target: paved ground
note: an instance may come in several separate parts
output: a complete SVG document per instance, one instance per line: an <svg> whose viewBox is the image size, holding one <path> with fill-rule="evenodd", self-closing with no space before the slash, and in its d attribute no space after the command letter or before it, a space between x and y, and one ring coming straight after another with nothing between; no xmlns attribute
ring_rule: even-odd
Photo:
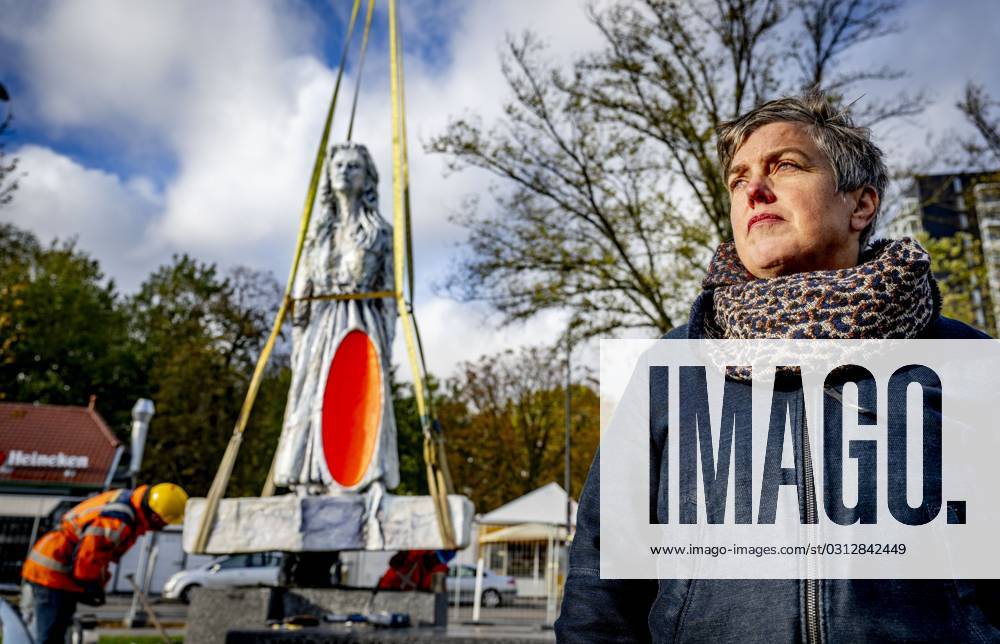
<svg viewBox="0 0 1000 644"><path fill-rule="evenodd" d="M522 601L510 606L482 609L480 619L483 625L471 624L472 606L466 605L451 608L449 615L449 626L444 637L450 639L457 638L478 640L555 642L554 634L551 628L543 628L546 617L545 607L536 603ZM103 607L80 607L77 614L90 613L95 615L99 623L97 630L88 632L86 641L95 643L101 635L110 635L132 637L158 637L157 631L153 627L126 629L121 624L130 607L131 596L111 596ZM183 635L187 611L187 605L154 599L153 606L159 619L166 626L169 635Z"/></svg>
<svg viewBox="0 0 1000 644"><path fill-rule="evenodd" d="M123 596L116 595L108 597L107 603L100 607L78 606L77 614L88 613L94 614L100 623L113 622L121 622L128 613L131 605L131 595ZM181 603L162 601L154 598L152 602L157 616L163 624L178 624L183 625L186 620L187 606Z"/></svg>
<svg viewBox="0 0 1000 644"><path fill-rule="evenodd" d="M530 626L539 629L550 620L544 605L521 602L510 606L503 606L496 608L482 608L480 612L480 622L490 625ZM472 621L473 609L472 605L463 605L459 607L452 606L449 611L449 624L464 624Z"/></svg>

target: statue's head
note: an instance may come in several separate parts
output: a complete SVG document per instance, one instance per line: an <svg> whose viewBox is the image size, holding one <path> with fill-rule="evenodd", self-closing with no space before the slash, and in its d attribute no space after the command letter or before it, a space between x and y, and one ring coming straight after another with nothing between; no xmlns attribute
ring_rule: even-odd
<svg viewBox="0 0 1000 644"><path fill-rule="evenodd" d="M371 210L377 210L377 196L378 174L367 148L363 145L352 143L341 143L331 146L327 169L328 189L331 193L344 195L351 199L361 199L365 208Z"/></svg>

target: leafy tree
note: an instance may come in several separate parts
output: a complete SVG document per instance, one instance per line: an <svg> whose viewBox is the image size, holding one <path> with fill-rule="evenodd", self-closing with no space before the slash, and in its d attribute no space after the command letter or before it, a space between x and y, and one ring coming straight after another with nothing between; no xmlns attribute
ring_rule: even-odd
<svg viewBox="0 0 1000 644"><path fill-rule="evenodd" d="M454 118L444 132L430 141L429 150L448 155L451 169L482 168L498 178L495 210L484 211L472 200L454 219L469 230L469 246L447 286L460 298L490 301L508 322L526 319L545 309L568 309L584 324L581 333L593 334L626 328L667 330L679 322L716 243L729 237L729 195L715 153L714 126L771 97L812 87L827 90L836 99L849 96L858 82L897 79L899 72L879 66L857 72L843 69L844 56L860 44L890 32L899 3L894 0L647 0L615 3L604 10L591 9L591 19L605 37L603 50L578 58L569 74L546 62L542 45L530 34L509 41L501 66L511 93L501 120L488 127L473 115ZM867 123L918 112L924 102L921 96L899 95L886 102L867 101L860 114Z"/></svg>
<svg viewBox="0 0 1000 644"><path fill-rule="evenodd" d="M266 337L282 291L272 276L240 267L221 277L216 268L182 255L153 273L134 296L124 300L93 258L78 250L73 240L43 246L31 233L0 223L0 400L85 405L91 395L97 396L97 409L125 439L136 398L151 397L156 405L142 472L145 478L180 481L197 495L206 492L237 417L256 358ZM230 486L230 494L259 494L280 433L290 375L287 354L273 357L257 399L244 446Z"/></svg>
<svg viewBox="0 0 1000 644"><path fill-rule="evenodd" d="M552 481L562 482L564 475L565 388L564 363L547 348L527 347L517 351L508 351L463 364L460 375L448 382L447 395L438 399L437 412L446 430L450 466L458 492L468 495L480 511L488 511ZM575 383L572 388L571 439L571 480L573 490L578 496L599 440L598 395L588 386Z"/></svg>
<svg viewBox="0 0 1000 644"><path fill-rule="evenodd" d="M280 288L272 276L239 268L226 277L220 276L215 266L200 263L185 255L175 256L172 263L161 267L146 280L130 303L133 315L133 334L141 349L139 355L148 378L148 394L158 406L150 431L148 453L142 472L147 478L184 481L194 495L206 493L230 436L258 354L268 334L271 318L280 298ZM229 489L229 495L259 495L275 445L288 382L287 369L280 362L271 368L261 392L248 444L241 452L242 465Z"/></svg>
<svg viewBox="0 0 1000 644"><path fill-rule="evenodd" d="M18 158L10 158L6 150L6 143L5 138L10 132L10 127L12 120L12 113L5 107L9 100L9 96L5 87L0 83L0 108L5 110L4 116L0 123L0 207L9 203L13 197L13 192L17 189L18 185L16 173L18 162Z"/></svg>
<svg viewBox="0 0 1000 644"><path fill-rule="evenodd" d="M39 246L36 237L9 224L2 224L0 228L0 366L12 364L15 360L13 345L18 335L19 314L23 312L24 301L22 295L30 278L28 269ZM0 399L9 396L10 392L6 386L0 386Z"/></svg>
<svg viewBox="0 0 1000 644"><path fill-rule="evenodd" d="M424 439L412 384L398 381L394 368L391 381L393 400L393 405L397 431L397 441L400 475L400 484L394 493L404 495L425 495L429 493L427 481L426 466L423 454ZM433 397L438 397L439 384L435 378L427 376L428 394Z"/></svg>
<svg viewBox="0 0 1000 644"><path fill-rule="evenodd" d="M988 281L987 268L983 259L981 242L970 234L965 232L960 232L951 237L932 238L925 233L918 234L918 241L930 253L932 260L932 271L937 279L942 298L942 314L974 326L994 333L995 323L989 306L981 307L987 310L987 319L984 326L977 318L976 311L980 308L976 302L988 297Z"/></svg>
<svg viewBox="0 0 1000 644"><path fill-rule="evenodd" d="M42 246L32 234L3 223L0 227L0 389L0 396L5 400L86 406L91 395L97 396L97 407L113 427L121 430L128 426L131 408L139 391L139 372L128 331L128 319L112 280L105 278L97 261L77 249L73 240Z"/></svg>
<svg viewBox="0 0 1000 644"><path fill-rule="evenodd" d="M244 436L244 442L227 490L228 496L259 496L264 486L282 430L286 403L291 377L288 353L272 354ZM232 422L235 423L238 407L233 408Z"/></svg>

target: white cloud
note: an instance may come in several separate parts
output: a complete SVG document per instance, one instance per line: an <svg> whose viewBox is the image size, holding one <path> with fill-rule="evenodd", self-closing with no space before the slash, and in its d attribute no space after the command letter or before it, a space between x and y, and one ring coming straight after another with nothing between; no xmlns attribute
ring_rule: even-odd
<svg viewBox="0 0 1000 644"><path fill-rule="evenodd" d="M30 88L18 103L21 122L50 133L52 140L100 141L102 153L115 157L108 167L128 167L134 162L175 168L168 177L123 176L89 167L61 152L30 145L20 151L28 178L4 217L45 237L75 235L125 287L133 287L172 252L187 252L222 265L245 264L286 275L316 145L335 72L318 58L319 35L310 10L298 5L236 2L124 2L71 0L38 5L31 11L13 11L0 31ZM484 173L474 171L443 177L444 159L423 154L421 142L442 131L449 117L473 109L488 120L498 115L506 92L496 57L506 34L534 28L552 45L551 55L558 60L595 43L598 37L576 1L406 3L400 17L406 47L407 103L418 284L418 313L432 372L446 376L455 362L525 342L545 342L561 331L558 313L498 333L484 321L480 309L430 295L430 282L441 279L463 232L446 220L465 194L483 194L490 180ZM369 145L381 172L382 214L391 219L391 157L388 52L378 50L375 37L369 50L354 139ZM349 73L342 82L334 141L343 136L355 81ZM432 50L437 60L422 61L412 53ZM433 30L427 28L428 15L439 17ZM384 8L375 21L385 21Z"/></svg>
<svg viewBox="0 0 1000 644"><path fill-rule="evenodd" d="M876 82L860 85L858 93L865 93L861 101L890 96L901 90L911 94L924 90L931 102L923 113L909 119L889 121L874 128L876 139L886 150L891 163L903 164L914 159L932 159L936 151L926 149L929 134L940 139L932 142L939 145L956 132L964 136L972 132L955 105L962 95L965 83L970 80L984 84L993 96L1000 96L1000 76L994 71L1000 40L1000 5L992 0L967 0L959 10L948 10L935 0L918 0L903 4L899 17L900 32L871 41L853 50L844 62L844 69L861 70L886 64L907 74L904 79L888 83ZM951 168L936 167L936 171L946 171Z"/></svg>
<svg viewBox="0 0 1000 644"><path fill-rule="evenodd" d="M137 177L127 181L107 172L86 168L69 158L47 148L35 146L24 146L13 153L20 158L19 171L25 171L13 201L2 211L4 219L34 233L46 244L56 238L65 240L76 236L80 247L98 258L106 274L116 278L117 284L127 289L138 285L137 275L148 269L151 259L142 248L146 222L162 205L147 179Z"/></svg>
<svg viewBox="0 0 1000 644"><path fill-rule="evenodd" d="M474 361L483 356L526 345L536 345L550 343L565 331L565 316L555 312L540 315L527 323L498 329L488 312L480 305L462 304L443 297L431 297L418 301L419 329L425 352L428 370L434 375L442 377L453 375L454 366L463 361ZM394 362L405 366L398 372L401 379L409 381L411 377L402 330L398 325L393 350Z"/></svg>
<svg viewBox="0 0 1000 644"><path fill-rule="evenodd" d="M320 60L320 30L341 29L342 25L316 24L312 9L300 4L248 2L67 0L10 9L0 27L0 39L28 88L16 98L19 122L48 134L53 150L31 145L20 150L27 175L13 205L0 215L47 237L75 235L124 286L134 286L171 252L189 252L203 260L272 270L281 280L286 276L312 161L334 77L330 62ZM473 110L488 123L499 115L507 90L496 58L507 34L534 28L550 46L549 57L559 63L602 42L578 0L476 2L420 0L402 3L401 22L406 47L407 105L417 278L417 307L432 372L446 376L455 362L525 342L553 342L562 331L562 315L546 314L526 326L496 331L476 306L454 303L431 293L430 283L441 281L465 233L446 220L467 193L482 195L481 207L492 207L485 193L492 178L478 170L443 177L445 158L425 154L421 143L443 130L449 118ZM986 82L1000 95L992 69L1000 19L969 20L961 11L941 13L937 3L926 1L904 5L906 32L872 43L857 61L897 59L913 73L911 85L931 87L940 101L914 125L891 134L901 147L919 145L915 131L962 123L951 107L966 76ZM392 217L389 71L384 7L375 18L381 32L368 52L354 139L369 146L380 170L382 215ZM343 137L355 80L351 73L343 78L334 141ZM60 141L96 147L112 171L89 167ZM997 14L996 4L978 0L978 12ZM136 177L121 168L143 167Z"/></svg>
<svg viewBox="0 0 1000 644"><path fill-rule="evenodd" d="M39 4L36 11L27 14L5 34L22 48L23 73L30 81L40 117L50 126L79 126L120 135L135 135L137 127L160 132L168 143L176 140L182 126L213 109L220 98L255 93L245 86L253 81L262 84L255 97L265 101L272 92L265 86L279 75L273 63L291 54L303 52L308 26L291 12L277 12L271 5L224 0L208 3L185 0L164 3L151 0L125 2L105 0L72 0Z"/></svg>
<svg viewBox="0 0 1000 644"><path fill-rule="evenodd" d="M414 213L414 237L418 274L424 276L423 285L441 279L453 254L453 247L463 239L465 232L448 222L448 215L458 210L462 197L471 194L481 195L483 208L492 205L485 193L492 179L484 171L468 170L445 177L445 158L424 153L422 143L443 132L450 118L474 111L487 123L500 116L508 91L500 69L498 54L503 49L506 33L517 34L528 28L535 29L550 46L549 55L555 61L569 61L572 54L595 47L601 38L594 27L587 22L582 3L572 0L536 2L517 1L448 3L454 25L442 47L446 65L408 55L405 61L407 120L410 162L411 196ZM383 214L391 217L391 156L388 51L368 51L354 139L367 144L380 169L382 182L381 201ZM407 51L410 55L420 40L419 20L435 20L427 17L420 3L409 13L404 12L400 19ZM346 133L346 104L335 132Z"/></svg>
<svg viewBox="0 0 1000 644"><path fill-rule="evenodd" d="M168 244L214 255L221 260L234 261L260 243L272 246L293 240L315 152L316 131L320 128L333 74L310 58L297 58L276 62L274 78L283 84L273 87L274 96L258 96L259 92L237 90L231 95L214 97L199 118L191 118L176 137L181 169L166 191L166 210L156 226L154 235Z"/></svg>

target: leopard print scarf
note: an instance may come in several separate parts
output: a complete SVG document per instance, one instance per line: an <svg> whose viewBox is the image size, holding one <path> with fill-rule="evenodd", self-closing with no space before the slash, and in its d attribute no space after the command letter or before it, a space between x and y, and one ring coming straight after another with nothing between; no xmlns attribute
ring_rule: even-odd
<svg viewBox="0 0 1000 644"><path fill-rule="evenodd" d="M799 273L768 279L756 279L743 265L732 242L723 243L717 250L703 284L704 292L699 299L705 308L701 321L701 337L737 339L825 339L911 338L916 336L940 315L940 295L931 270L930 256L916 241L905 239L875 241L857 266L844 269Z"/></svg>

